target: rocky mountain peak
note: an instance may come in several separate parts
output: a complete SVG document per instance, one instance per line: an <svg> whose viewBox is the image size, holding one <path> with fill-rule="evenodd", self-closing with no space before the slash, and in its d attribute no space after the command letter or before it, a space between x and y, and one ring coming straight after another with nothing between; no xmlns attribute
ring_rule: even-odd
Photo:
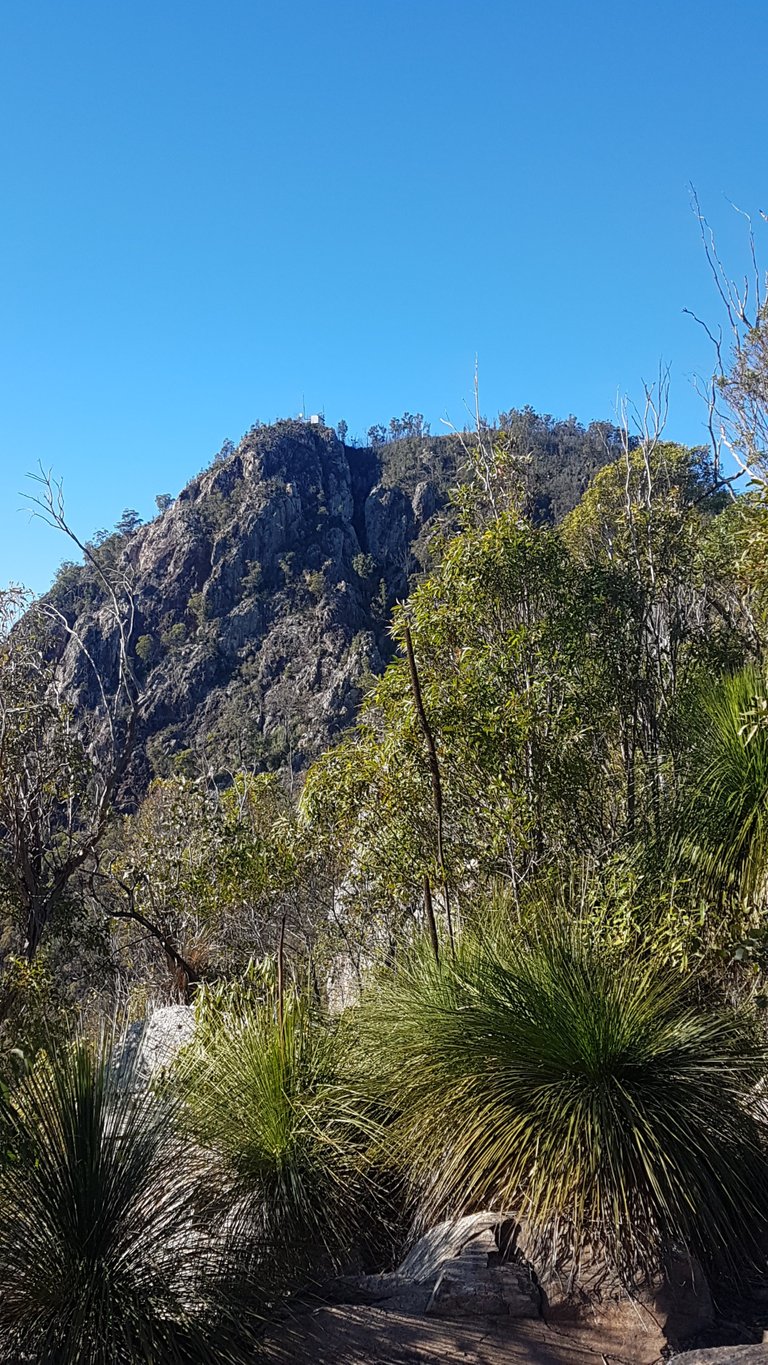
<svg viewBox="0 0 768 1365"><path fill-rule="evenodd" d="M345 446L331 429L296 420L251 428L238 445L189 482L174 501L149 524L103 538L94 553L131 579L135 604L134 665L147 691L131 785L138 794L152 777L180 769L222 771L244 765L302 767L355 718L366 676L381 669L391 649L387 631L391 610L428 557L430 535L459 476L463 453L459 437L417 437L364 448ZM99 716L97 669L110 685L117 667L117 651L97 574L88 565L63 570L50 594L85 643L95 669L72 642L64 656L69 691L79 715ZM608 452L577 424L567 425L572 450L551 424L538 432L538 460L531 491L532 500L566 511Z"/></svg>

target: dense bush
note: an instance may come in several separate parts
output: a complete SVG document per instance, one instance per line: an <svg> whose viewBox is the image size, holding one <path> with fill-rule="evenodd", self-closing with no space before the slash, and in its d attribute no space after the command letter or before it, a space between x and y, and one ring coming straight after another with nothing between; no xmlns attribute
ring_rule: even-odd
<svg viewBox="0 0 768 1365"><path fill-rule="evenodd" d="M9 1363L20 1358L58 1365L132 1365L136 1362L194 1365L198 1362L243 1360L246 1343L234 1329L226 1309L226 1269L221 1248L207 1232L196 1192L195 1164L189 1151L181 1152L168 1099L143 1089L132 1065L112 1066L109 1046L96 1047L82 1040L39 1062L4 1108L5 1141L11 1153L0 1173L0 1354Z"/></svg>
<svg viewBox="0 0 768 1365"><path fill-rule="evenodd" d="M351 1040L346 1026L319 1018L304 993L290 989L281 1003L274 988L267 984L263 991L237 989L201 993L195 1042L180 1063L179 1078L187 1109L188 1128L195 1139L221 1157L223 1197L249 1234L287 1259L294 1270L339 1263L360 1238L365 1221L364 1206L376 1195L368 1169L367 1151L377 1130L367 1099L351 1079Z"/></svg>
<svg viewBox="0 0 768 1365"><path fill-rule="evenodd" d="M417 953L397 975L388 974L366 1006L364 1032L370 1056L376 1058L379 1094L392 1108L398 1161L428 1217L489 1205L514 1211L531 1225L539 1264L597 1246L627 1279L654 1271L668 1247L683 1245L710 1263L718 1255L749 1258L759 1255L768 1204L765 1122L755 1106L755 1089L764 1073L765 1051L748 1020L735 1011L695 1003L692 984L634 951L611 952L573 922L560 919L528 936L516 935L503 946L460 945L457 959L436 964L431 954Z"/></svg>

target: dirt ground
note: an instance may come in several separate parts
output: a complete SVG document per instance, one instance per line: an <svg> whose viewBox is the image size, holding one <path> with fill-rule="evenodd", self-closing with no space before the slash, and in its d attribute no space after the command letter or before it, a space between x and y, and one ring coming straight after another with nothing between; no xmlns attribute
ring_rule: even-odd
<svg viewBox="0 0 768 1365"><path fill-rule="evenodd" d="M540 1320L507 1319L502 1321L447 1320L378 1307L338 1305L314 1308L281 1325L279 1358L300 1365L476 1365L655 1365L663 1359L665 1340L656 1323L638 1314L635 1327L606 1323L554 1325Z"/></svg>

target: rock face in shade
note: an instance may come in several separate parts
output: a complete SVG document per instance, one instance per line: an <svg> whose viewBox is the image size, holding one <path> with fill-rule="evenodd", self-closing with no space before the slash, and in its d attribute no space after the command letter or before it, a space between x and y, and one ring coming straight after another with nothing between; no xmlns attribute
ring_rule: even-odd
<svg viewBox="0 0 768 1365"><path fill-rule="evenodd" d="M304 767L354 720L366 677L381 670L392 652L387 628L393 606L428 562L431 536L446 513L449 491L460 479L464 454L458 437L403 439L370 449L344 446L330 428L292 421L251 429L238 446L190 482L169 507L145 527L107 537L96 552L132 581L136 611L133 639L136 673L147 688L137 747L125 797L128 803L140 796L151 777L181 770L226 772L243 765ZM117 668L117 644L98 578L90 567L68 566L49 594L71 624L109 687ZM560 515L571 507L593 472L610 457L609 449L573 423L573 445L551 450L532 470L531 505L536 510L544 487L547 505ZM63 647L68 695L78 714L90 716L93 736L99 738L99 691L96 673L81 650L70 644Z"/></svg>

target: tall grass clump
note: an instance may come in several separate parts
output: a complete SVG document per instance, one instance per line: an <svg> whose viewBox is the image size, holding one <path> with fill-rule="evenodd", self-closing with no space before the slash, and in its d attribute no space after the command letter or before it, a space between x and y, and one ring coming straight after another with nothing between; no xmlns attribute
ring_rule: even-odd
<svg viewBox="0 0 768 1365"><path fill-rule="evenodd" d="M768 888L768 690L764 676L757 668L747 668L732 676L719 679L703 691L697 713L689 783L690 795L681 820L682 851L692 865L697 878L709 895L719 900L731 898L763 908Z"/></svg>
<svg viewBox="0 0 768 1365"><path fill-rule="evenodd" d="M273 988L260 995L236 990L209 1009L202 998L195 1039L179 1062L178 1079L184 1098L188 1128L193 1139L220 1158L220 1187L231 1218L248 1231L255 1244L296 1272L342 1264L347 1251L359 1241L365 1224L364 1209L376 1196L368 1170L368 1150L376 1128L368 1100L350 1079L352 1072L350 1039L344 1021L329 1021L314 1009L306 992L291 988L279 1000Z"/></svg>
<svg viewBox="0 0 768 1365"><path fill-rule="evenodd" d="M534 933L517 933L481 946L463 943L454 959L436 964L429 952L417 952L404 969L381 980L364 1007L363 1036L380 1096L395 1113L392 1135L397 1158L426 1217L434 1218L488 1206L512 1211L527 1223L539 1259L577 1262L582 1251L600 1252L626 1280L654 1274L668 1249L685 1248L711 1264L726 1247L747 1258L759 1255L768 1202L765 1126L755 1101L755 1090L764 1075L765 1052L745 1015L697 1005L682 977L630 950L612 951L578 925L560 917Z"/></svg>
<svg viewBox="0 0 768 1365"><path fill-rule="evenodd" d="M181 1365L246 1358L228 1352L226 1323L221 1322L221 1349L215 1356L208 1343L215 1313L209 1289L220 1281L214 1251L195 1216L194 1182L182 1158L168 1102L146 1090L130 1063L112 1066L113 1043L95 1045L81 1038L38 1061L33 1071L3 1105L4 1160L0 1172L0 1358L15 1362L21 1359L61 1365L127 1365L129 1361Z"/></svg>

